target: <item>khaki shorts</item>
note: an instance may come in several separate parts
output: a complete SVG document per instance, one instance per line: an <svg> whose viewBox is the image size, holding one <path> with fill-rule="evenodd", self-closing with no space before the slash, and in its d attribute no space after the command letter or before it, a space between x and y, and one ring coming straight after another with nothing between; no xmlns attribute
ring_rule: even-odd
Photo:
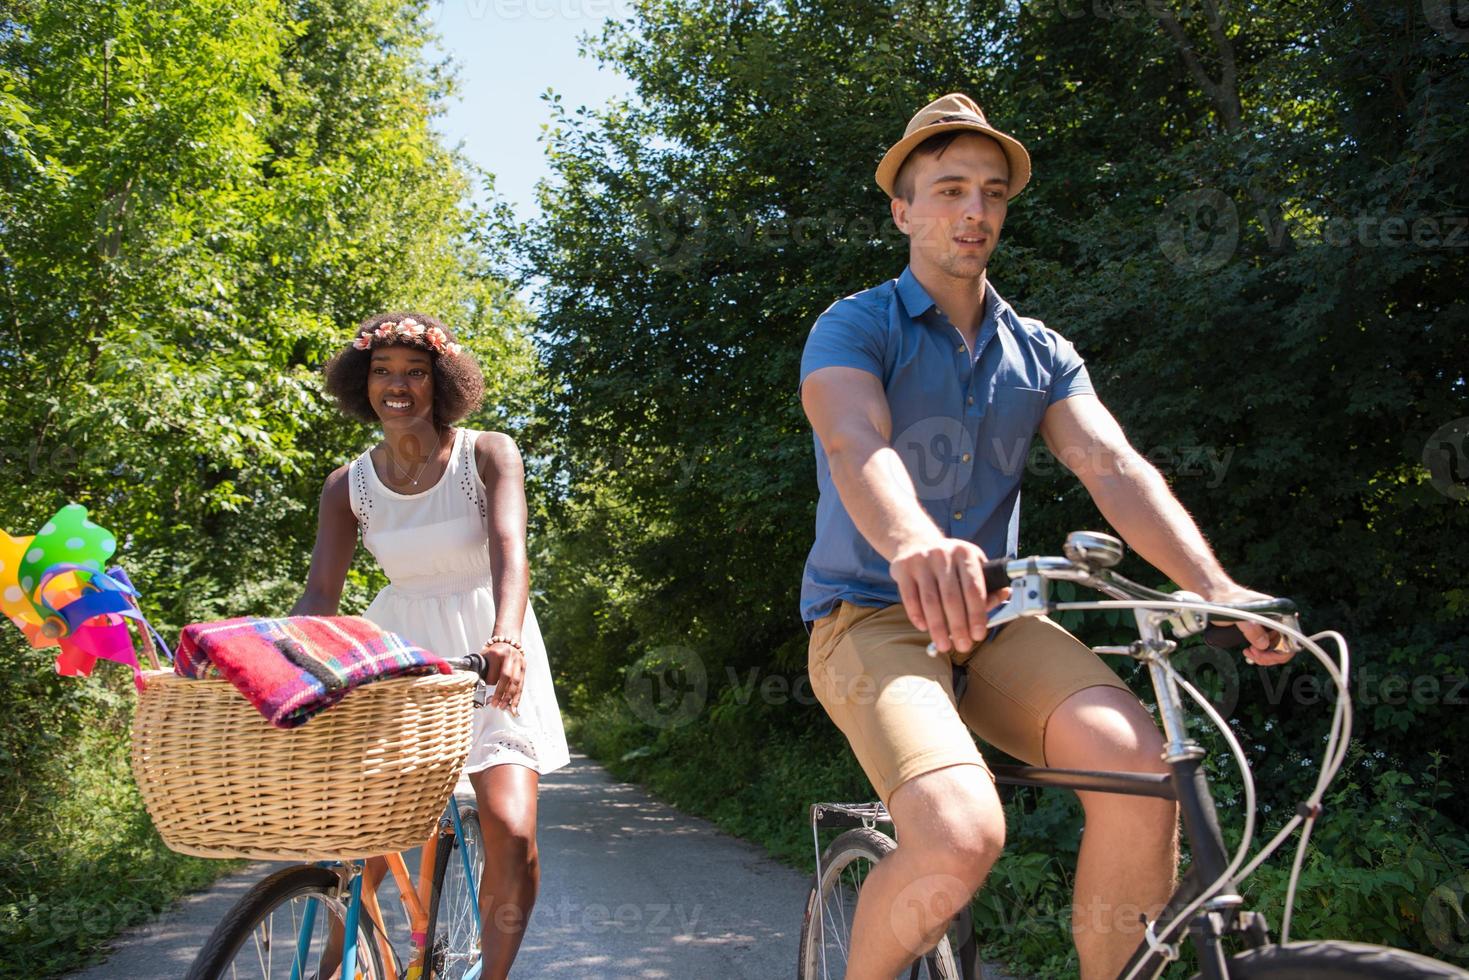
<svg viewBox="0 0 1469 980"><path fill-rule="evenodd" d="M1042 617L1014 620L984 641L963 664L969 675L962 703L955 703L951 655L928 656L929 635L913 627L902 605L867 607L841 602L835 611L812 625L808 666L814 693L847 740L884 804L901 784L917 776L955 764L977 764L988 769L968 730L1001 750L1032 765L1043 766L1045 729L1053 711L1072 695L1089 687L1106 686L1130 690L1094 653L1053 621Z"/></svg>

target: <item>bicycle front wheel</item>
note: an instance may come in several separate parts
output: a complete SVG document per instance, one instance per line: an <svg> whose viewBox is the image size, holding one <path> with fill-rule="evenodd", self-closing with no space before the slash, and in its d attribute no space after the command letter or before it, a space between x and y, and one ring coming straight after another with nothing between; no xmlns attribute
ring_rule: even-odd
<svg viewBox="0 0 1469 980"><path fill-rule="evenodd" d="M345 932L346 904L338 896L338 875L327 867L297 866L278 871L257 884L229 911L204 944L187 976L187 980L268 980L339 976L342 938ZM376 940L376 928L365 914L359 921L354 980L389 980L382 967Z"/></svg>
<svg viewBox="0 0 1469 980"><path fill-rule="evenodd" d="M434 939L432 977L436 980L462 980L481 959L480 918L478 911L478 899L484 861L484 848L477 810L472 806L464 806L459 809L462 837L447 836L441 844L434 875L434 897L429 930Z"/></svg>
<svg viewBox="0 0 1469 980"><path fill-rule="evenodd" d="M802 980L841 980L846 974L851 941L851 929L859 892L866 877L879 861L897 846L892 839L876 830L861 828L842 833L826 850L821 859L821 877L809 894L801 933L797 979ZM918 961L916 971L906 970L900 976L925 978L929 980L959 980L960 975L949 937L945 935L936 948Z"/></svg>
<svg viewBox="0 0 1469 980"><path fill-rule="evenodd" d="M1469 979L1469 971L1411 952L1369 944L1341 941L1311 941L1290 944L1286 946L1270 945L1236 954L1227 961L1229 977L1233 980L1363 980L1370 977L1385 980L1433 980L1437 978ZM1197 973L1192 980L1201 980Z"/></svg>

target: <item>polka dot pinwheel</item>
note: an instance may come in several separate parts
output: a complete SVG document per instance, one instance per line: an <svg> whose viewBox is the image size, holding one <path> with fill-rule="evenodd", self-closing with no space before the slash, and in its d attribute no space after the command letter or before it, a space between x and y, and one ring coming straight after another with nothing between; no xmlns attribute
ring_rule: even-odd
<svg viewBox="0 0 1469 980"><path fill-rule="evenodd" d="M33 536L15 537L0 530L0 608L23 633L33 648L61 647L56 661L59 674L89 676L98 658L131 665L137 683L141 684L141 675L127 621L134 620L151 657L153 633L137 608L137 591L120 567L103 568L118 548L115 535L88 519L85 507L71 503L57 511Z"/></svg>

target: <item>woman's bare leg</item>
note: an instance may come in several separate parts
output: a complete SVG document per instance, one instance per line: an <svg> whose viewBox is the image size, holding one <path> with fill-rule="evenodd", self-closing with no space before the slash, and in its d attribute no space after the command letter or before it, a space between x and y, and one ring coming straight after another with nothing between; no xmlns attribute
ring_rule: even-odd
<svg viewBox="0 0 1469 980"><path fill-rule="evenodd" d="M470 780L475 790L484 845L484 868L480 891L481 933L485 980L505 980L521 944L538 893L540 872L536 840L538 772L523 766L508 764L496 766L471 774Z"/></svg>

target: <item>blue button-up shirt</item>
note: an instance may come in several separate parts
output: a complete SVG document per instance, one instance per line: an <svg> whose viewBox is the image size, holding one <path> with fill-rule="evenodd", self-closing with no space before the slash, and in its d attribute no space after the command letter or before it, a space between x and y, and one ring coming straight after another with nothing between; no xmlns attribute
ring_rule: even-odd
<svg viewBox="0 0 1469 980"><path fill-rule="evenodd" d="M865 370L882 380L892 418L892 445L910 474L919 501L938 528L949 536L975 542L989 556L1014 555L1018 546L1020 489L1030 447L1047 407L1061 399L1094 391L1082 359L1069 342L1037 320L1018 316L991 286L987 286L985 312L974 351L907 268L899 278L837 301L818 318L802 352L801 384L815 371L833 366ZM859 532L837 493L824 447L815 439L819 494L815 541L806 563L801 592L801 614L808 623L829 614L840 600L867 606L891 605L901 600L887 562Z"/></svg>

